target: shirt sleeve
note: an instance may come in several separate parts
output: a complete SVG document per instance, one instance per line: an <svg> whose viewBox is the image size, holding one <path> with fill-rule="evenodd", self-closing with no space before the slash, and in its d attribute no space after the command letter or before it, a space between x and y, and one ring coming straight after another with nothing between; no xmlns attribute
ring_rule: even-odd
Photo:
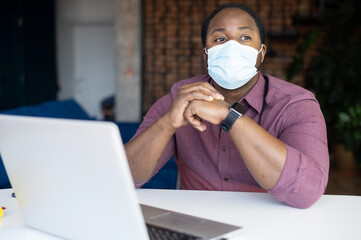
<svg viewBox="0 0 361 240"><path fill-rule="evenodd" d="M287 157L285 165L277 184L269 191L276 199L291 206L299 208L308 208L318 200L324 192L328 181L329 161L329 156L327 142L327 134L325 122L317 100L303 100L291 104L286 108L282 116L284 127L278 138L286 144L287 152Z"/></svg>
<svg viewBox="0 0 361 240"><path fill-rule="evenodd" d="M166 113L169 109L172 102L170 93L161 98L155 103L152 106L144 117L142 122L139 127L136 133L132 138L130 141L140 134L142 132L149 127L158 119ZM139 188L149 181L167 162L171 157L174 153L175 149L175 140L174 136L173 136L168 143L161 157L158 162L152 175L146 182L139 183L135 183L135 188Z"/></svg>

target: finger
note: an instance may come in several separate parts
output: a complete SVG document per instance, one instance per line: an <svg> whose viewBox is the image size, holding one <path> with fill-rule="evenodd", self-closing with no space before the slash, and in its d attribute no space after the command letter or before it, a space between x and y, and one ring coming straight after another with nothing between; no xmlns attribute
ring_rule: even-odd
<svg viewBox="0 0 361 240"><path fill-rule="evenodd" d="M195 128L199 130L199 131L203 131L206 130L206 126L202 121L202 119L197 116L198 115L193 114L191 108L187 108L185 112L184 111L184 116L185 120Z"/></svg>
<svg viewBox="0 0 361 240"><path fill-rule="evenodd" d="M190 124L195 128L200 131L202 131L206 130L206 126L202 121L202 120L195 115L189 118L188 119L189 124Z"/></svg>
<svg viewBox="0 0 361 240"><path fill-rule="evenodd" d="M193 87L196 87L196 90L198 90L206 94L208 94L214 98L215 99L221 99L223 100L224 98L215 88L208 83L202 82L204 83L200 83L197 85Z"/></svg>
<svg viewBox="0 0 361 240"><path fill-rule="evenodd" d="M182 87L179 92L182 94L184 94L192 92L201 92L204 94L211 96L215 99L225 100L224 99L224 97L213 87L208 83L204 82L200 83L190 84L186 85L182 86Z"/></svg>
<svg viewBox="0 0 361 240"><path fill-rule="evenodd" d="M198 100L213 101L215 99L214 96L212 96L203 92L199 91L195 91L188 93L189 95L187 97L191 98L187 100L190 100L188 101L194 100Z"/></svg>
<svg viewBox="0 0 361 240"><path fill-rule="evenodd" d="M200 124L202 125L192 125L193 127L202 132L206 130L206 125L202 123Z"/></svg>
<svg viewBox="0 0 361 240"><path fill-rule="evenodd" d="M202 91L199 89L193 91L189 91L189 89L186 91L181 92L177 95L180 100L183 99L188 102L189 102L193 100L198 100L213 101L214 99L218 100L219 96L216 95L209 92Z"/></svg>

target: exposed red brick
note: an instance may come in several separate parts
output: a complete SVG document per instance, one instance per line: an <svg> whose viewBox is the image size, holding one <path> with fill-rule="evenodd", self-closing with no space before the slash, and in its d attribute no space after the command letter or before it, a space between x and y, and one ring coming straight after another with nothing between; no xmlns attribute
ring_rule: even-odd
<svg viewBox="0 0 361 240"><path fill-rule="evenodd" d="M143 77L143 111L146 112L153 103L168 92L172 84L183 79L200 74L207 73L205 67L202 55L203 45L202 47L200 32L202 23L210 13L212 11L221 4L231 2L228 0L199 0L195 1L189 0L147 0L143 2L143 20L144 24L143 43L144 56ZM293 25L292 17L298 14L302 14L317 13L317 0L244 0L239 2L247 5L257 12L265 24L266 30L271 31L281 32L285 30L299 30L299 37L313 26L303 25ZM277 77L285 79L285 70L292 60L295 55L297 45L301 39L293 38L291 39L271 39L266 42L269 50L276 54L272 56L268 55L261 69L262 73L268 73ZM291 81L302 86L304 81L301 73ZM310 50L308 55L312 56L315 51Z"/></svg>

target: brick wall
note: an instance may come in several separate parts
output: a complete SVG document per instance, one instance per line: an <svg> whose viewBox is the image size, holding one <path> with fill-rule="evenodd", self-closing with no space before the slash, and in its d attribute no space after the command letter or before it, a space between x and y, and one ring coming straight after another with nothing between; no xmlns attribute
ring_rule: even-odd
<svg viewBox="0 0 361 240"><path fill-rule="evenodd" d="M173 83L206 72L202 56L202 46L200 34L201 24L212 11L220 5L230 1L216 0L143 0L143 84L142 89L144 114L154 102L167 93ZM319 0L245 0L240 2L250 7L263 19L268 35L268 39L266 43L268 50L261 72L270 74L285 80L285 70L294 57L296 48L301 36L310 29L314 27L313 16L317 16L319 9ZM302 87L303 83L302 73L291 80Z"/></svg>

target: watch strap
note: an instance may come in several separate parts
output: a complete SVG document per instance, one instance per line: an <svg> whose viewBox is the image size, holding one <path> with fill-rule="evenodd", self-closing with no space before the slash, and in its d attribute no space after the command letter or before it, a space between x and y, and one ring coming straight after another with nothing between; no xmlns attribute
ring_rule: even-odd
<svg viewBox="0 0 361 240"><path fill-rule="evenodd" d="M243 116L246 110L245 108L236 102L234 102L230 107L230 111L226 118L224 119L220 125L220 126L224 131L228 132L231 128L237 119Z"/></svg>

